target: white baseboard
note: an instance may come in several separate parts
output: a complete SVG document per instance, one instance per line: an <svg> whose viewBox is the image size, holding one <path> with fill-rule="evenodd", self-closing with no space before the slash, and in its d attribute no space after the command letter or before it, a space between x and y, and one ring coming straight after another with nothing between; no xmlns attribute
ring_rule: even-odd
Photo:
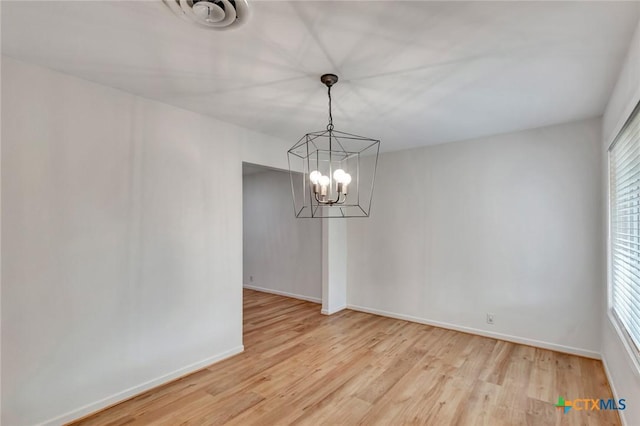
<svg viewBox="0 0 640 426"><path fill-rule="evenodd" d="M345 309L347 309L347 305L342 306L331 310L322 309L321 312L321 314L326 315L331 315L336 313Z"/></svg>
<svg viewBox="0 0 640 426"><path fill-rule="evenodd" d="M243 284L243 288L244 288L261 292L273 294L302 300L320 304L322 302L320 298L316 298L314 297L296 294L282 291L259 287L251 285Z"/></svg>
<svg viewBox="0 0 640 426"><path fill-rule="evenodd" d="M244 351L244 346L242 345L232 349L197 362L151 380L127 389L105 398L89 404L39 424L41 426L56 426L73 421L111 406L166 383L199 370L220 361L240 353Z"/></svg>
<svg viewBox="0 0 640 426"><path fill-rule="evenodd" d="M606 359L603 355L602 357L602 361L604 368L605 374L613 395L614 399L617 401L620 399L615 387ZM619 417L623 426L627 426L628 424L626 421L624 414L624 410L618 410Z"/></svg>
<svg viewBox="0 0 640 426"><path fill-rule="evenodd" d="M515 343L527 345L581 356L594 359L602 359L599 352L578 348L525 338L468 327L406 315L354 305L348 305L347 308L357 311L398 319L449 329Z"/></svg>

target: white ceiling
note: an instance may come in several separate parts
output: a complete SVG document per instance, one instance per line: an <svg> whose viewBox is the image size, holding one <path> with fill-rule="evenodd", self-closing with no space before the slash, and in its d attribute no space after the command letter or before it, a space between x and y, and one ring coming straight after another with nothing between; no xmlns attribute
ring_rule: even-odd
<svg viewBox="0 0 640 426"><path fill-rule="evenodd" d="M14 2L2 1L2 50L4 54L201 113L294 142L306 132L323 129L326 124L326 90L319 81L319 74L335 71L342 80L333 88L335 129L381 139L385 151L458 140L582 119L602 115L640 15L640 2L308 2L251 2L252 16L246 26L221 33L192 26L172 14L160 1L74 1Z"/></svg>

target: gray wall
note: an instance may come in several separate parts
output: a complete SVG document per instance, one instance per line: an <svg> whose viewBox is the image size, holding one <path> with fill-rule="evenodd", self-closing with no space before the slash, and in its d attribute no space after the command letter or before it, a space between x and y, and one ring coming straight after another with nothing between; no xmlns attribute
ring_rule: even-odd
<svg viewBox="0 0 640 426"><path fill-rule="evenodd" d="M2 69L2 425L21 426L40 422L63 423L242 350L242 159L260 162L261 152L269 165L271 151L277 152L286 165L286 144L206 117L3 57Z"/></svg>
<svg viewBox="0 0 640 426"><path fill-rule="evenodd" d="M600 345L600 317L594 314L602 308L601 280L604 254L599 230L602 219L601 196L595 189L601 187L600 119L585 121L455 143L391 153L381 155L371 218L348 222L348 304L359 308L582 354L598 357ZM486 313L495 314L495 325L486 324Z"/></svg>
<svg viewBox="0 0 640 426"><path fill-rule="evenodd" d="M602 317L603 324L602 331L602 354L612 388L617 398L627 398L627 410L619 412L628 425L640 425L640 362L629 353L634 349L626 347L621 332L616 326L616 322L611 316L608 309L604 309ZM640 100L640 22L632 41L626 61L618 80L603 118L603 141L602 148L604 164L607 168L607 152L608 148L635 106ZM603 210L607 208L608 192L608 185L603 185L604 198L602 205ZM602 296L606 301L607 295L607 278L603 275ZM605 236L607 227L608 219L604 224Z"/></svg>
<svg viewBox="0 0 640 426"><path fill-rule="evenodd" d="M312 301L319 302L322 296L322 234L321 219L296 219L294 215L290 180L288 172L266 170L262 172L244 175L243 184L243 284L248 287Z"/></svg>

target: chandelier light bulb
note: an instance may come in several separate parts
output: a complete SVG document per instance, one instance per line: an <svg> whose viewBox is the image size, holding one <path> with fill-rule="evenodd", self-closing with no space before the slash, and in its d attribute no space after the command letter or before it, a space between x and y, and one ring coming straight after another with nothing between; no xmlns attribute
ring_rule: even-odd
<svg viewBox="0 0 640 426"><path fill-rule="evenodd" d="M322 186L328 186L330 183L330 179L328 176L324 175L322 175L319 179L319 184Z"/></svg>
<svg viewBox="0 0 640 426"><path fill-rule="evenodd" d="M316 170L315 170L311 172L309 176L310 181L314 184L318 184L322 176L320 172Z"/></svg>
<svg viewBox="0 0 640 426"><path fill-rule="evenodd" d="M338 183L344 182L343 181L344 177L346 174L343 169L336 169L333 174L334 180Z"/></svg>
<svg viewBox="0 0 640 426"><path fill-rule="evenodd" d="M345 172L342 178L342 182L344 185L348 185L352 180L352 178L350 174L346 173Z"/></svg>

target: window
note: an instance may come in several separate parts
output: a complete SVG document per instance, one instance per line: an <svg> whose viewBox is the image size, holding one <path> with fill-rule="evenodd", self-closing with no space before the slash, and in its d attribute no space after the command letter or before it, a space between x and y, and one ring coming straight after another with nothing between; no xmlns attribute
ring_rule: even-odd
<svg viewBox="0 0 640 426"><path fill-rule="evenodd" d="M610 287L609 302L613 315L626 334L629 341L635 348L636 355L640 355L640 102L614 141L609 151L610 189Z"/></svg>

